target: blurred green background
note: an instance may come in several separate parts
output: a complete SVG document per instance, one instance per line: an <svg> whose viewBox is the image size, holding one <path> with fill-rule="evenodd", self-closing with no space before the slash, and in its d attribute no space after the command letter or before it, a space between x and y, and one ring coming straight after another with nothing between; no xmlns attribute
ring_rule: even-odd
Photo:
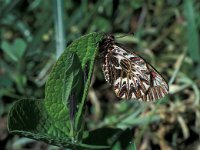
<svg viewBox="0 0 200 150"><path fill-rule="evenodd" d="M160 149L164 150L179 149L190 149L197 150L200 146L200 47L200 2L197 0L114 0L100 1L90 0L74 1L54 0L49 1L41 0L0 0L0 111L0 149L14 150L29 149L60 149L60 148L15 135L9 135L6 127L7 115L13 103L18 100L24 98L44 98L44 84L53 65L66 46L79 37L85 34L93 32L100 32L111 33L115 36L117 41L144 58L156 68L164 77L169 84L170 88L170 93L164 100L157 103L142 103L135 101L120 101L116 97L112 89L105 81L98 60L94 69L95 71L88 97L87 107L88 111L86 118L88 130L106 126L125 129L130 128L133 134L133 140L139 149L143 150L152 149Z"/></svg>

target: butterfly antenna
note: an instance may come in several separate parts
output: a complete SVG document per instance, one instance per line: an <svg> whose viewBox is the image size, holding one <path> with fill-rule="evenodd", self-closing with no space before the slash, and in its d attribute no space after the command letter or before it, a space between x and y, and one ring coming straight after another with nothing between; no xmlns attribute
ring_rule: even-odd
<svg viewBox="0 0 200 150"><path fill-rule="evenodd" d="M130 35L133 36L135 34L131 32L128 33L122 34L121 34L117 36L114 37L117 38L122 38Z"/></svg>

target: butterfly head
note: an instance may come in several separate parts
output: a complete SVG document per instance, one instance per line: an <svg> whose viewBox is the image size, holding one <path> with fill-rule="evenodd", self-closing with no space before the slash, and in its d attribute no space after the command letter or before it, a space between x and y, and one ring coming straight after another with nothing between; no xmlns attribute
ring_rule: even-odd
<svg viewBox="0 0 200 150"><path fill-rule="evenodd" d="M113 35L106 35L100 43L100 50L99 48L100 53L101 53L108 50L112 48L115 43L115 40Z"/></svg>

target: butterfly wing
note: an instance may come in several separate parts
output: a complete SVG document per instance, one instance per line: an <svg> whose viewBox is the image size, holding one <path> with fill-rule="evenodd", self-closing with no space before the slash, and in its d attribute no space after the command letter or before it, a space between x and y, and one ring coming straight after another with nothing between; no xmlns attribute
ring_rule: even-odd
<svg viewBox="0 0 200 150"><path fill-rule="evenodd" d="M151 87L149 89L147 95L149 100L150 99L156 99L154 100L162 98L167 94L168 94L169 89L168 85L162 76L149 64L147 64L150 74L151 80Z"/></svg>
<svg viewBox="0 0 200 150"><path fill-rule="evenodd" d="M164 79L161 76L152 66L147 63L140 57L134 53L128 51L123 49L116 45L113 45L112 49L108 50L108 53L106 54L104 59L103 70L106 81L113 85L116 95L121 98L130 99L135 99L147 101L151 101L159 99L165 96L168 92L168 86Z"/></svg>

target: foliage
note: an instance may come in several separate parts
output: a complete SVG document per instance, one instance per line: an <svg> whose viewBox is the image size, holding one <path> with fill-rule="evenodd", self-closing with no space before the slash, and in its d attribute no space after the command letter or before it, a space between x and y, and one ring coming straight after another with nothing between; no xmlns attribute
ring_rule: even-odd
<svg viewBox="0 0 200 150"><path fill-rule="evenodd" d="M92 78L85 109L89 112L84 118L86 125L83 131L94 131L89 133L85 132L79 135L84 139L81 143L103 145L115 143L111 149L119 149L125 145L128 140L123 142L121 139L131 139L136 145L138 149L143 149L147 146L152 149L188 149L196 149L199 145L198 137L199 139L200 114L199 110L200 90L200 53L199 42L200 21L199 17L200 11L200 3L196 0L158 1L154 0L146 1L139 0L129 1L116 0L100 1L62 1L64 25L63 27L65 42L68 45L83 35L93 32L101 32L112 33L117 37L117 41L129 49L135 51L153 65L165 78L169 82L170 88L170 94L166 99L155 103L140 103L136 101L118 101L113 92L112 88L105 83L97 58L96 64L88 69L94 68L93 78ZM56 38L55 21L59 19L54 16L57 6L51 1L32 0L34 1L14 0L16 1L7 0L5 1L0 1L0 27L1 31L0 56L0 103L1 125L0 140L4 143L3 149L16 149L16 144L19 149L36 146L41 147L46 144L40 143L12 135L9 136L6 128L6 119L13 103L19 99L24 99L15 103L16 108L20 105L29 105L29 107L22 109L18 109L22 114L25 110L29 112L22 119L30 123L28 125L34 125L28 116L32 114L33 110L39 114L52 105L39 100L27 102L27 99L37 99L46 98L44 85L53 66L56 61L56 55L59 51L55 45ZM34 116L31 120L35 119L49 125L51 135L63 135L62 129L55 133L51 132L59 125L41 120L39 116ZM89 64L82 64L82 60L80 60L82 71L70 74L70 78L64 77L63 79L73 84L73 77L80 74L84 74ZM48 111L43 114L50 115L54 121L56 117ZM108 142L98 140L102 137L109 139ZM49 148L60 149L49 145L45 148ZM80 68L80 64L76 64L73 68ZM67 131L69 137L75 133ZM77 61L77 54L71 53L74 57ZM77 49L83 53L81 46ZM48 107L42 110L43 104ZM66 125L69 129L71 129L71 125ZM71 97L68 92L65 96ZM89 79L88 81L86 86L89 87ZM22 126L25 131L27 126ZM45 129L42 133L47 133ZM119 133L117 137L114 133ZM60 27L56 27L61 31ZM67 103L64 99L63 103Z"/></svg>

